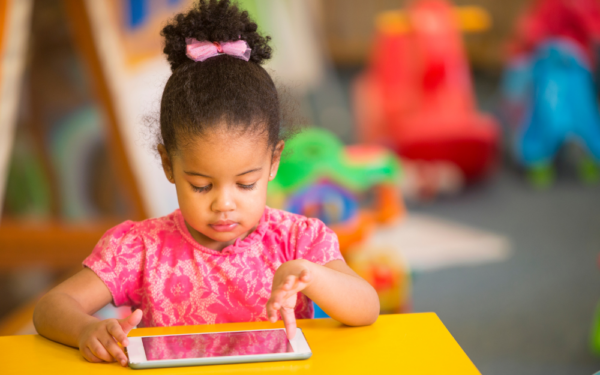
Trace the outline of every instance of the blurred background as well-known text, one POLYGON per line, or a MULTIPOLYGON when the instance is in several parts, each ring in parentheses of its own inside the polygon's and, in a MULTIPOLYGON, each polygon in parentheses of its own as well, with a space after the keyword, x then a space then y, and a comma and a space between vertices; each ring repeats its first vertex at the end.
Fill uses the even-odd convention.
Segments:
MULTIPOLYGON (((273 36, 274 58, 265 66, 286 93, 286 119, 307 129, 288 142, 279 174, 269 187, 269 205, 321 219, 337 233, 348 264, 377 288, 383 313, 436 312, 482 374, 591 374, 600 369, 600 318, 595 309, 600 296, 600 104, 600 0, 452 0, 239 0, 238 5, 250 12, 263 34, 273 36)), ((161 52, 160 30, 170 16, 189 8, 192 0, 0 0, 0 335, 36 333, 30 319, 36 300, 48 289, 76 272, 104 231, 122 221, 162 216, 177 208, 175 190, 165 179, 154 151, 160 94, 171 71, 161 52)), ((128 313, 108 306, 97 314, 104 317, 128 313)))

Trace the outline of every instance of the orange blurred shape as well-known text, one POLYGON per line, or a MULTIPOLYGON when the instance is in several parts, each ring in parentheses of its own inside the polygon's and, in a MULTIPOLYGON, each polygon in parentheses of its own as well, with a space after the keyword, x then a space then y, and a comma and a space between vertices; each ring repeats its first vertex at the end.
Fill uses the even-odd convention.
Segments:
POLYGON ((406 214, 406 209, 400 194, 398 187, 390 184, 382 184, 374 187, 375 193, 375 218, 378 223, 386 224, 394 222, 399 219, 403 218, 406 214))
POLYGON ((395 250, 382 247, 370 247, 366 245, 358 245, 351 248, 346 257, 347 264, 359 275, 372 285, 376 290, 380 300, 380 309, 382 313, 396 313, 407 312, 410 308, 410 292, 411 286, 410 273, 407 265, 403 258, 395 250))
POLYGON ((365 211, 359 211, 358 216, 348 222, 329 225, 330 228, 335 232, 338 238, 341 254, 345 256, 351 246, 362 242, 369 238, 375 230, 376 222, 373 214, 365 211))

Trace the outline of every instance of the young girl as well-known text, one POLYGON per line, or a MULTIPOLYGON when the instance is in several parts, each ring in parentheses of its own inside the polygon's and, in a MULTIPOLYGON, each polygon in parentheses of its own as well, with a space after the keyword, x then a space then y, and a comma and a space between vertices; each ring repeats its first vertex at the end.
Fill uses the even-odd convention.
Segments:
POLYGON ((50 339, 79 348, 82 355, 90 362, 119 362, 125 367, 126 357, 119 345, 128 346, 127 333, 135 326, 163 326, 260 321, 283 319, 289 338, 294 336, 297 318, 311 318, 313 314, 312 299, 333 318, 349 325, 369 325, 378 317, 379 303, 375 290, 346 265, 339 251, 336 235, 320 221, 266 207, 267 184, 276 175, 284 143, 281 138, 279 101, 274 83, 260 64, 271 56, 268 39, 258 34, 256 24, 227 0, 202 1, 186 14, 179 14, 162 31, 172 72, 163 93, 160 114, 161 141, 158 148, 166 178, 175 185, 180 208, 168 216, 137 222, 127 221, 109 230, 84 262, 84 269, 51 291, 39 301, 34 314, 34 324, 39 333, 50 339), (123 320, 110 319, 101 321, 91 315, 110 302, 117 306, 126 305, 136 310, 123 320))

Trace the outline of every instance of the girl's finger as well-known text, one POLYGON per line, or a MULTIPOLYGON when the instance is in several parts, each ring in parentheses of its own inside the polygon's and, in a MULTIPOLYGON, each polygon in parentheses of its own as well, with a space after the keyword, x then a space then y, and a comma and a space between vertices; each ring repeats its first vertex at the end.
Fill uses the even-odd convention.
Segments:
POLYGON ((296 276, 292 275, 288 276, 287 276, 283 285, 282 286, 283 289, 287 290, 292 289, 296 281, 296 276))
POLYGON ((300 273, 299 278, 299 280, 306 283, 310 281, 311 276, 309 271, 305 269, 300 273))
POLYGON ((294 309, 291 309, 285 308, 280 310, 280 313, 284 322, 284 324, 287 336, 289 340, 293 339, 295 335, 296 329, 296 322, 294 309))
POLYGON ((267 316, 269 320, 269 321, 273 323, 277 321, 277 310, 273 307, 273 303, 270 299, 267 303, 266 307, 267 311, 267 316))
POLYGON ((107 330, 109 334, 125 347, 128 345, 128 341, 126 333, 125 333, 121 327, 121 326, 116 320, 112 320, 107 326, 107 330))
POLYGON ((106 340, 108 341, 103 343, 105 348, 113 358, 123 366, 127 366, 127 358, 121 348, 117 345, 117 341, 111 336, 106 340))
POLYGON ((291 288, 286 290, 288 299, 290 295, 292 295, 302 291, 303 290, 308 286, 309 279, 305 281, 300 279, 299 278, 291 288))
POLYGON ((126 318, 118 320, 117 320, 121 326, 121 327, 126 335, 130 332, 129 331, 139 324, 141 320, 143 315, 142 310, 138 309, 131 314, 126 318))
POLYGON ((272 324, 273 323, 277 322, 278 318, 277 311, 273 309, 270 315, 269 320, 272 324))
POLYGON ((278 288, 271 292, 271 298, 283 305, 283 301, 284 301, 305 289, 308 285, 307 283, 299 280, 295 280, 294 284, 290 287, 282 288, 278 288))
POLYGON ((80 348, 80 353, 81 351, 83 357, 88 361, 92 363, 98 363, 103 362, 103 361, 95 356, 88 347, 82 347, 84 348, 80 348))
POLYGON ((291 306, 286 306, 290 303, 287 302, 290 297, 295 295, 295 293, 290 293, 283 290, 279 290, 272 292, 272 295, 266 305, 268 318, 272 322, 276 322, 281 309, 289 307, 294 308, 295 303, 291 306))
POLYGON ((272 308, 278 311, 284 308, 295 308, 296 299, 295 298, 298 292, 304 288, 302 287, 299 288, 295 288, 298 290, 291 290, 287 291, 283 290, 275 291, 272 295, 270 300, 272 308))
POLYGON ((270 299, 272 303, 275 310, 279 310, 283 304, 283 303, 288 297, 289 291, 282 288, 279 288, 272 291, 270 299))
POLYGON ((101 343, 97 339, 87 345, 89 346, 88 347, 94 356, 95 356, 105 362, 112 362, 114 361, 113 357, 109 354, 101 343))

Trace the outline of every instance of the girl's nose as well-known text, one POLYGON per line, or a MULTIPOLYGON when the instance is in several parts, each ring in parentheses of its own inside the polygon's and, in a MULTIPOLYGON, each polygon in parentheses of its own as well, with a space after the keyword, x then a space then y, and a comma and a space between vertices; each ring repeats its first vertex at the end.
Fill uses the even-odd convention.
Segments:
POLYGON ((233 198, 231 194, 226 191, 219 191, 212 203, 211 209, 215 212, 226 212, 235 210, 236 206, 233 198))

